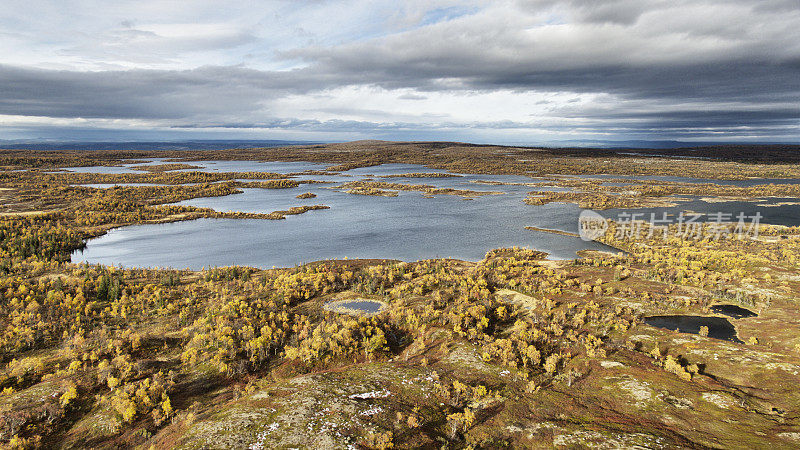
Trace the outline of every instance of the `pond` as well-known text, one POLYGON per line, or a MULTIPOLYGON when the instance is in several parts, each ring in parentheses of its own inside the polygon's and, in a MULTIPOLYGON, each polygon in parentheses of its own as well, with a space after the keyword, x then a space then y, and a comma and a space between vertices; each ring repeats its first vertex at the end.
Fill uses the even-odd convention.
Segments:
POLYGON ((735 327, 726 318, 683 315, 664 315, 662 316, 651 316, 644 319, 645 323, 654 327, 676 331, 684 333, 699 334, 701 326, 708 327, 708 337, 740 343, 743 342, 738 339, 735 327))
POLYGON ((360 299, 353 299, 351 300, 341 300, 328 302, 322 307, 326 310, 344 314, 359 315, 372 315, 379 312, 386 307, 385 303, 376 300, 360 299))

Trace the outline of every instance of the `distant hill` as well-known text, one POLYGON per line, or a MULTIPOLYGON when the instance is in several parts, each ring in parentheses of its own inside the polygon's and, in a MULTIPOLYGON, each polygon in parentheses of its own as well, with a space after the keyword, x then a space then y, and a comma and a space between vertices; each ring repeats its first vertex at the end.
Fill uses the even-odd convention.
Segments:
POLYGON ((0 140, 0 148, 9 149, 54 150, 189 150, 221 150, 235 148, 248 148, 279 147, 293 145, 304 145, 319 144, 319 142, 274 140, 198 140, 176 141, 161 141, 99 142, 87 142, 71 141, 67 142, 51 141, 46 142, 31 140, 4 141, 0 140))

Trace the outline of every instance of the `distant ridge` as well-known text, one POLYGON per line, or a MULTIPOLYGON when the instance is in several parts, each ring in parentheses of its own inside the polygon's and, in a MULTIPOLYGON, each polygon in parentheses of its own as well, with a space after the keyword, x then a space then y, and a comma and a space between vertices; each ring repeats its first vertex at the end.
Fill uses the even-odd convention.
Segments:
POLYGON ((26 140, 4 141, 0 140, 0 148, 5 149, 54 150, 222 150, 234 148, 249 148, 280 147, 292 145, 313 145, 320 144, 323 142, 276 140, 196 140, 174 141, 140 141, 118 142, 107 141, 101 142, 57 141, 46 141, 26 140))
POLYGON ((765 142, 758 143, 738 142, 694 142, 670 140, 623 140, 617 141, 595 140, 564 140, 539 143, 531 142, 505 143, 479 143, 436 141, 400 141, 368 139, 347 142, 284 140, 247 140, 243 139, 219 140, 197 139, 199 140, 151 141, 65 141, 29 139, 25 140, 0 140, 0 149, 59 150, 133 150, 137 151, 158 150, 221 150, 237 148, 265 148, 298 145, 335 145, 358 146, 402 144, 407 143, 438 145, 493 146, 562 149, 595 149, 618 150, 628 149, 633 150, 647 149, 652 150, 679 150, 718 148, 733 148, 796 147, 799 143, 765 142))

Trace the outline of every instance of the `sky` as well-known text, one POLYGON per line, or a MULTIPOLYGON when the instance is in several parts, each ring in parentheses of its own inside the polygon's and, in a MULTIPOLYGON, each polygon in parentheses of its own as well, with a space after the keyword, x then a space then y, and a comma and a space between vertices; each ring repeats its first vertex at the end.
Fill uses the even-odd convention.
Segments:
POLYGON ((562 141, 619 140, 660 140, 738 142, 800 142, 800 0, 526 0, 464 1, 432 0, 391 1, 319 0, 242 1, 192 0, 4 0, 0 15, 0 139, 88 140, 270 139, 330 141, 365 139, 414 140, 451 140, 488 143, 532 144, 562 141))

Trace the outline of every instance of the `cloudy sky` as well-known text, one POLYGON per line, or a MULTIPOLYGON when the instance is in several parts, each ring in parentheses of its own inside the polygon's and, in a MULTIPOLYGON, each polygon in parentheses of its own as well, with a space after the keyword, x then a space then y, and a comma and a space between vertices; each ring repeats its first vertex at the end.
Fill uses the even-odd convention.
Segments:
POLYGON ((531 144, 564 140, 647 140, 800 142, 800 0, 665 0, 351 1, 293 0, 262 2, 194 0, 4 0, 0 15, 0 139, 74 139, 97 140, 163 139, 279 139, 336 141, 369 138, 464 141, 531 144))

